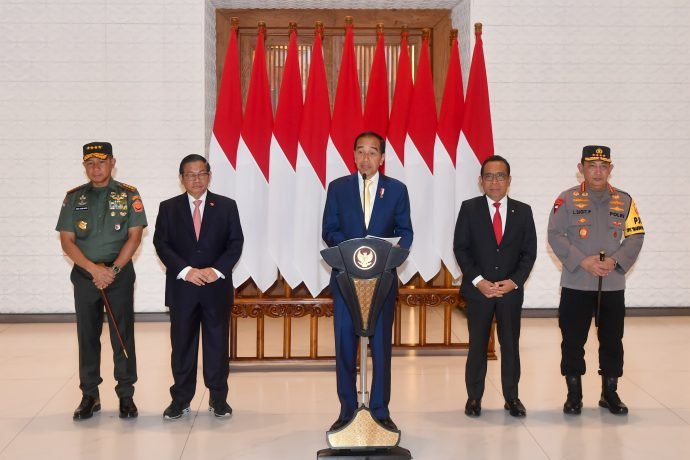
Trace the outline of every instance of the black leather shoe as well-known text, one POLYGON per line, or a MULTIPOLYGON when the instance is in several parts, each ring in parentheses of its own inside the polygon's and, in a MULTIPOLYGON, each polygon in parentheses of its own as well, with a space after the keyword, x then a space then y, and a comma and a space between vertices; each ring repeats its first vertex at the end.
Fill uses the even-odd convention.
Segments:
POLYGON ((516 400, 506 401, 503 409, 509 410, 510 415, 514 417, 526 417, 526 410, 522 402, 518 399, 514 399, 516 400))
POLYGON ((349 420, 344 420, 340 418, 338 418, 332 425, 329 430, 330 431, 334 431, 338 430, 342 428, 349 423, 349 420))
POLYGON ((398 431, 397 425, 394 423, 390 417, 387 417, 387 418, 380 420, 379 419, 379 423, 389 430, 394 431, 398 431))
POLYGON ((134 402, 132 397, 124 397, 120 398, 119 409, 119 418, 134 418, 138 417, 138 411, 137 407, 134 402))
POLYGON ((92 417, 94 412, 100 411, 101 407, 99 398, 91 396, 84 395, 79 405, 75 410, 73 414, 73 420, 82 420, 87 419, 92 417))
POLYGON ((472 399, 468 399, 466 403, 464 413, 468 416, 473 417, 477 417, 481 415, 481 400, 472 399))
POLYGON ((190 407, 189 403, 183 404, 177 401, 173 400, 169 406, 165 410, 163 414, 164 418, 172 420, 173 419, 178 419, 190 411, 190 407))
POLYGON ((232 408, 225 400, 221 401, 215 401, 209 400, 209 411, 212 411, 215 417, 221 418, 226 417, 230 417, 232 414, 232 408))

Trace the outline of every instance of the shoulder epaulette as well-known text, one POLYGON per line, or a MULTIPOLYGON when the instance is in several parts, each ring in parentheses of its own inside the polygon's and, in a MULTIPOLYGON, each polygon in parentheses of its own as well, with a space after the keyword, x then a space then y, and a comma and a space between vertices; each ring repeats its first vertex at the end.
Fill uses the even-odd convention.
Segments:
POLYGON ((134 186, 120 182, 118 182, 118 185, 122 188, 127 190, 131 192, 135 192, 138 190, 134 186))
POLYGON ((79 189, 84 187, 89 184, 81 184, 67 191, 66 194, 69 194, 74 192, 79 189))

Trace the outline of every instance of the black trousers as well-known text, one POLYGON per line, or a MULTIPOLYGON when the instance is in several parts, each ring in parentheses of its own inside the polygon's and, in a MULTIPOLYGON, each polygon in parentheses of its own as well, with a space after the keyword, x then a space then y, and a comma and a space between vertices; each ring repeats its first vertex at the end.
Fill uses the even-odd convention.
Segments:
MULTIPOLYGON (((562 335, 561 349, 562 353, 561 368, 562 375, 584 375, 586 370, 584 346, 586 342, 597 302, 597 292, 576 290, 563 287, 561 291, 559 310, 559 325, 562 335)), ((623 373, 623 346, 622 341, 624 330, 625 307, 624 290, 618 291, 603 291, 601 297, 601 305, 597 335, 599 342, 599 374, 609 377, 620 377, 623 373)))
POLYGON ((502 392, 505 400, 513 400, 518 398, 518 385, 520 377, 519 339, 521 323, 520 319, 523 300, 523 291, 514 291, 501 298, 468 299, 467 313, 469 336, 469 350, 467 359, 465 376, 468 398, 480 400, 484 393, 487 368, 487 351, 492 320, 495 314, 497 326, 497 334, 500 346, 502 392))
MULTIPOLYGON (((101 357, 101 344, 100 340, 103 326, 104 306, 100 291, 95 287, 89 273, 75 265, 70 276, 74 289, 75 307, 77 322, 77 332, 79 351, 79 365, 80 387, 84 395, 99 397, 98 385, 103 382, 100 375, 101 357)), ((105 290, 116 321, 126 347, 129 359, 125 357, 110 317, 108 318, 114 365, 114 376, 117 383, 115 390, 119 398, 132 396, 134 392, 134 384, 137 380, 135 344, 134 337, 134 319, 133 298, 134 284, 136 277, 132 262, 124 266, 112 284, 105 290)))
POLYGON ((232 301, 228 303, 217 302, 206 305, 201 303, 177 305, 170 308, 171 331, 171 366, 175 383, 169 388, 173 399, 183 404, 189 403, 195 394, 198 359, 199 338, 200 330, 202 334, 203 373, 205 385, 209 390, 211 399, 215 401, 226 401, 228 393, 229 359, 229 318, 232 301))

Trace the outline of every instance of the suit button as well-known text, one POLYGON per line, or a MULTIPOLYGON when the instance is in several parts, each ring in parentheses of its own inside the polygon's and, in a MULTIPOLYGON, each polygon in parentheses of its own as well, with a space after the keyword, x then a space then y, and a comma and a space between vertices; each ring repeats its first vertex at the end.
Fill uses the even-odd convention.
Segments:
POLYGON ((498 248, 497 247, 496 252, 500 252, 500 249, 498 248))
POLYGON ((500 268, 497 266, 495 266, 495 270, 498 270, 500 268))

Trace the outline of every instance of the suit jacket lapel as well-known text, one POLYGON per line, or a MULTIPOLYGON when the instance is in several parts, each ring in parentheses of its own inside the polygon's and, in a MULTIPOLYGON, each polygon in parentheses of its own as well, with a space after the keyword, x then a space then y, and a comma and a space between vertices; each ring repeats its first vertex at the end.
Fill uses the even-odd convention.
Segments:
POLYGON ((206 203, 204 204, 204 208, 201 227, 199 240, 201 241, 204 237, 213 227, 213 222, 217 216, 217 212, 216 208, 217 204, 216 195, 207 190, 206 203))
POLYGON ((381 190, 385 190, 387 183, 387 178, 383 174, 379 173, 379 178, 378 182, 377 187, 373 192, 374 193, 372 207, 372 211, 370 219, 369 228, 372 228, 376 219, 377 214, 376 210, 383 205, 382 202, 381 190))
POLYGON ((506 219, 505 228, 502 240, 502 242, 506 240, 507 237, 509 237, 515 225, 515 207, 514 202, 511 198, 507 198, 506 219))
POLYGON ((181 215, 181 225, 192 239, 192 241, 196 241, 196 237, 193 224, 192 213, 189 202, 189 198, 187 192, 179 196, 177 207, 181 215))
POLYGON ((358 174, 360 173, 356 171, 355 173, 351 175, 351 185, 352 195, 354 199, 354 204, 360 211, 356 214, 359 216, 360 226, 365 229, 364 214, 362 203, 362 199, 360 194, 359 185, 359 179, 358 174))

